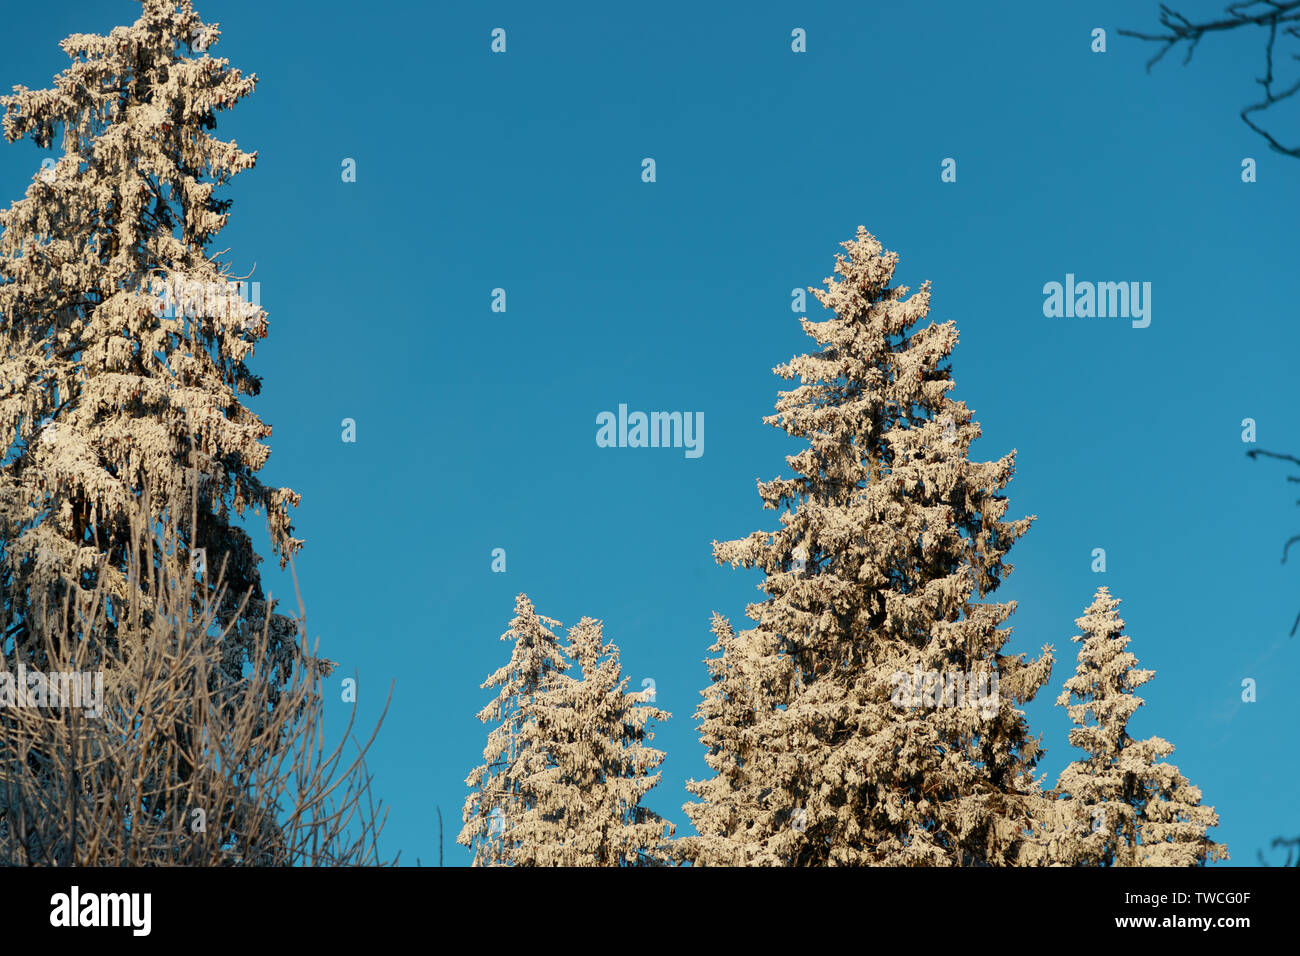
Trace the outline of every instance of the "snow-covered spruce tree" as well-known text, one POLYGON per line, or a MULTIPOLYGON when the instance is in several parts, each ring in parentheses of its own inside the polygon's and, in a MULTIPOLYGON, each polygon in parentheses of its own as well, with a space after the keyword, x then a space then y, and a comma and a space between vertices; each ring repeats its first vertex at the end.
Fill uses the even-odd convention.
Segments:
POLYGON ((681 851, 699 865, 742 865, 747 859, 746 847, 759 823, 756 817, 762 808, 758 802, 747 803, 734 797, 749 789, 750 776, 758 769, 764 743, 757 730, 762 714, 772 711, 778 690, 788 684, 790 659, 776 653, 776 639, 767 631, 750 631, 738 638, 729 620, 714 612, 711 629, 717 641, 708 649, 718 656, 706 661, 711 680, 696 711, 707 763, 715 775, 706 780, 687 782, 688 789, 703 800, 686 808, 699 835, 678 840, 681 851))
POLYGON ((980 603, 1012 570, 1004 557, 1033 518, 1006 521, 1005 487, 1013 474, 1014 452, 992 463, 971 461, 967 450, 981 432, 965 405, 950 399, 951 367, 941 366, 958 341, 954 323, 917 325, 929 310, 929 283, 907 298, 907 287, 889 287, 898 258, 860 226, 823 290, 810 289, 835 316, 821 322, 800 320, 820 349, 777 368, 777 375, 804 383, 781 396, 768 422, 809 445, 787 460, 796 477, 758 483, 765 507, 781 511, 781 529, 713 546, 718 562, 764 571, 764 600, 747 608, 757 627, 733 635, 725 623, 715 625, 721 657, 712 667, 714 682, 697 711, 714 779, 687 784, 703 801, 685 807, 701 836, 681 840, 683 853, 699 864, 819 865, 830 864, 945 865, 1014 865, 1032 825, 1037 793, 1032 774, 1041 751, 1017 705, 1030 700, 1051 674, 1050 646, 1036 659, 1001 654, 1014 603, 980 603), (931 706, 898 706, 900 679, 919 670, 950 682, 955 675, 983 673, 998 677, 998 691, 971 708, 952 691, 931 706))
POLYGON ((1207 838, 1206 830, 1219 824, 1214 808, 1201 805, 1202 792, 1187 781, 1174 765, 1163 761, 1175 748, 1159 736, 1137 741, 1129 736, 1126 725, 1143 700, 1130 692, 1150 680, 1155 671, 1138 669, 1136 656, 1127 650, 1129 639, 1116 610, 1120 602, 1102 586, 1076 625, 1084 632, 1072 639, 1081 643, 1076 672, 1067 682, 1056 703, 1066 707, 1074 727, 1069 734, 1069 743, 1087 753, 1087 759, 1070 763, 1059 776, 1051 859, 1064 865, 1191 866, 1229 857, 1225 847, 1207 838))
POLYGON ((0 388, 0 586, 4 592, 3 639, 13 653, 39 656, 42 643, 31 625, 71 587, 103 587, 110 598, 124 604, 128 505, 148 486, 155 520, 181 528, 180 546, 213 590, 219 572, 226 588, 216 621, 227 629, 221 670, 234 681, 269 617, 272 674, 286 678, 295 658, 296 625, 265 598, 250 537, 232 521, 249 509, 265 513, 281 568, 302 543, 293 537, 288 511, 300 499, 291 489, 266 487, 255 475, 268 459, 270 428, 240 401, 261 388, 245 362, 266 332, 265 313, 233 294, 229 268, 206 249, 226 223, 230 201, 215 198, 216 188, 255 163, 255 155, 214 137, 215 116, 252 92, 256 80, 205 52, 220 37, 216 24, 204 24, 187 0, 144 0, 140 19, 107 35, 75 34, 61 44, 73 63, 44 91, 19 86, 2 98, 4 138, 52 149, 61 132, 61 157, 35 177, 25 196, 0 214, 0 330, 4 344, 0 388))
POLYGON ((529 774, 521 783, 526 806, 512 842, 513 861, 519 865, 558 866, 671 866, 673 826, 640 803, 658 781, 664 753, 646 744, 653 736, 646 724, 667 719, 671 715, 649 704, 652 691, 628 693, 629 678, 622 676, 618 647, 603 641, 602 623, 586 616, 570 631, 566 654, 582 675, 554 673, 529 709, 524 733, 529 774))
POLYGON ((479 721, 493 724, 483 753, 484 763, 471 772, 465 782, 471 789, 462 812, 463 826, 457 841, 473 851, 473 866, 511 865, 518 839, 518 827, 529 804, 519 785, 523 779, 551 764, 549 754, 532 752, 532 738, 524 736, 534 700, 543 686, 549 684, 552 675, 564 672, 569 666, 553 630, 560 622, 539 615, 525 594, 519 594, 515 602, 515 615, 501 640, 514 642, 510 660, 480 685, 484 688, 499 687, 495 699, 477 714, 479 721))

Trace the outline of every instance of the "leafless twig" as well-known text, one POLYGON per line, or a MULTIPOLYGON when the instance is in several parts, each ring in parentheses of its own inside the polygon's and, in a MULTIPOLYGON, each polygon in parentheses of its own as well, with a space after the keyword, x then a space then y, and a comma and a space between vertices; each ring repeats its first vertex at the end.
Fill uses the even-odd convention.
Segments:
MULTIPOLYGON (((1284 88, 1279 88, 1275 70, 1278 35, 1300 40, 1300 0, 1239 0, 1225 7, 1226 16, 1220 19, 1195 22, 1164 4, 1160 5, 1160 23, 1163 33, 1149 33, 1120 29, 1119 34, 1159 44, 1159 49, 1146 64, 1148 72, 1168 51, 1181 44, 1187 44, 1184 65, 1189 63, 1198 44, 1207 35, 1256 26, 1266 30, 1268 35, 1265 47, 1265 72, 1256 81, 1263 89, 1265 98, 1242 109, 1240 116, 1249 127, 1265 139, 1274 151, 1300 159, 1300 146, 1286 146, 1252 119, 1252 114, 1260 113, 1300 92, 1300 80, 1284 88)), ((1300 60, 1300 54, 1291 53, 1289 59, 1300 60)))
MULTIPOLYGON (((267 664, 268 629, 264 627, 244 676, 233 683, 222 669, 223 644, 231 625, 220 626, 218 610, 225 600, 220 571, 214 589, 198 585, 176 527, 152 527, 147 502, 133 514, 125 601, 96 589, 69 588, 63 601, 29 624, 45 645, 38 661, 46 675, 97 675, 100 690, 91 701, 26 694, 0 708, 0 864, 106 866, 169 865, 382 865, 377 844, 386 814, 373 801, 364 757, 375 735, 362 745, 352 737, 352 720, 336 748, 324 745, 322 667, 300 626, 297 653, 285 669, 267 664)), ((0 647, 0 679, 23 673, 0 647)))

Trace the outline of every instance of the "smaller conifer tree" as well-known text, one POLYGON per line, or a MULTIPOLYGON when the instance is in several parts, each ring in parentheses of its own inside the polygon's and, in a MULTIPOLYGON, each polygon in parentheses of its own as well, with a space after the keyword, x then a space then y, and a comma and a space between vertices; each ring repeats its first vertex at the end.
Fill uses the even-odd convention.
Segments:
POLYGON ((531 706, 525 726, 526 751, 530 756, 529 775, 520 783, 527 807, 515 835, 514 861, 521 865, 598 866, 670 866, 673 856, 668 840, 675 828, 641 803, 660 778, 659 767, 665 755, 646 744, 654 736, 648 729, 649 722, 666 720, 670 714, 649 704, 654 691, 628 692, 629 678, 622 676, 618 647, 604 641, 602 623, 586 616, 570 631, 566 654, 582 674, 555 672, 531 706))
POLYGON ((1130 692, 1150 680, 1155 671, 1138 669, 1136 656, 1126 650, 1129 639, 1116 612, 1119 602, 1102 586, 1077 624, 1083 632, 1072 639, 1081 643, 1076 674, 1068 680, 1056 703, 1066 707, 1075 728, 1069 732, 1070 743, 1088 753, 1086 759, 1070 763, 1059 776, 1051 855, 1055 861, 1069 865, 1192 866, 1229 857, 1226 848, 1208 838, 1205 832, 1219 823, 1213 807, 1201 805, 1202 793, 1165 759, 1175 748, 1161 737, 1134 740, 1127 731, 1128 719, 1145 702, 1130 692))
POLYGON ((652 706, 654 690, 629 694, 616 645, 604 642, 601 622, 585 617, 569 633, 568 645, 562 649, 553 631, 560 622, 538 614, 525 594, 516 597, 515 616, 502 639, 514 642, 511 660, 481 685, 500 688, 494 700, 477 715, 482 722, 497 724, 489 734, 483 762, 465 781, 473 789, 466 801, 459 842, 474 851, 473 865, 576 866, 670 866, 674 861, 673 826, 640 803, 661 777, 658 770, 665 754, 649 746, 651 721, 668 719, 669 713, 652 706))
POLYGON ((525 593, 516 597, 514 618, 500 640, 514 642, 510 661, 495 672, 480 686, 500 688, 495 698, 476 716, 485 723, 494 722, 483 754, 485 762, 470 773, 465 783, 472 788, 463 810, 463 826, 457 841, 473 850, 473 865, 508 865, 513 862, 512 852, 516 832, 525 810, 525 799, 519 783, 528 773, 527 767, 537 765, 536 755, 529 753, 530 740, 526 738, 524 725, 534 698, 553 673, 563 672, 568 666, 553 630, 560 622, 539 615, 525 593))

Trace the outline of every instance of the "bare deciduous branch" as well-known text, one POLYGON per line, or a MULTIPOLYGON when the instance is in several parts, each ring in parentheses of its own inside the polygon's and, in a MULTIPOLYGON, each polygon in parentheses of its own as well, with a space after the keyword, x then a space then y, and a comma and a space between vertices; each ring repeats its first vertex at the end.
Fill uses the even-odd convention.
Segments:
MULTIPOLYGON (((1160 5, 1160 22, 1163 32, 1154 34, 1120 28, 1118 34, 1159 44, 1159 49, 1146 63, 1147 72, 1168 52, 1180 44, 1186 44, 1185 65, 1189 63, 1199 42, 1207 35, 1255 26, 1267 29, 1268 37, 1265 47, 1265 74, 1255 80, 1264 90, 1264 99, 1243 108, 1240 115, 1244 123, 1264 139, 1275 152, 1300 158, 1300 146, 1286 146, 1251 118, 1251 114, 1260 113, 1300 92, 1300 80, 1284 89, 1278 89, 1274 68, 1274 61, 1278 36, 1300 38, 1300 0, 1239 0, 1225 7, 1226 18, 1195 22, 1164 4, 1160 5)), ((1292 54, 1291 59, 1300 61, 1300 55, 1292 54)))
MULTIPOLYGON (((25 702, 0 708, 0 863, 32 865, 127 866, 146 865, 384 865, 376 845, 386 814, 373 800, 365 758, 375 733, 362 745, 351 735, 357 706, 337 747, 326 749, 323 722, 323 671, 300 618, 298 653, 284 671, 267 663, 268 628, 256 639, 253 661, 241 679, 232 683, 221 670, 224 641, 234 622, 220 624, 225 595, 220 581, 194 613, 196 582, 176 527, 151 528, 147 501, 133 515, 126 604, 115 603, 103 588, 69 589, 63 602, 31 625, 45 643, 40 665, 47 674, 96 675, 102 689, 95 708, 25 702)), ((0 671, 12 676, 20 660, 9 661, 0 647, 0 671)))

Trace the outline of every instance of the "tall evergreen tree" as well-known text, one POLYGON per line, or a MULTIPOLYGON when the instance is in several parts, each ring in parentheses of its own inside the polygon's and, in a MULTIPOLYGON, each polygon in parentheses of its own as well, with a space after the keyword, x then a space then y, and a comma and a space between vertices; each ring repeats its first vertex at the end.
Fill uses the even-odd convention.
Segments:
POLYGON ((217 115, 253 92, 256 79, 205 53, 221 35, 216 25, 203 22, 187 0, 143 0, 140 19, 107 35, 75 34, 61 43, 72 64, 44 91, 19 86, 2 98, 4 138, 51 149, 61 132, 61 156, 36 176, 25 197, 0 214, 0 331, 4 345, 0 383, 0 576, 3 640, 11 652, 39 659, 42 642, 32 625, 73 588, 103 587, 120 606, 126 594, 127 504, 148 499, 155 520, 179 528, 184 562, 204 569, 196 603, 213 598, 219 573, 225 586, 216 620, 226 631, 222 671, 237 682, 255 639, 269 621, 273 685, 288 674, 295 657, 296 625, 264 597, 251 538, 234 520, 248 509, 265 512, 281 568, 302 543, 293 536, 288 510, 300 499, 291 489, 265 486, 256 475, 268 459, 270 429, 240 399, 260 392, 260 379, 244 364, 267 329, 264 313, 233 290, 230 267, 207 250, 228 219, 230 201, 216 198, 216 189, 255 163, 256 156, 214 136, 217 115))
POLYGON ((1086 759, 1070 763, 1059 775, 1051 857, 1066 865, 1191 866, 1229 857, 1225 847, 1207 838, 1206 830, 1219 824, 1214 808, 1201 805, 1202 792, 1187 781, 1174 765, 1163 761, 1175 748, 1161 737, 1134 740, 1127 731, 1128 720, 1145 701, 1130 692, 1151 680, 1155 671, 1138 669, 1136 656, 1126 649, 1130 640, 1117 613, 1119 602, 1102 586, 1076 625, 1083 631, 1072 639, 1081 643, 1076 672, 1067 682, 1056 703, 1066 707, 1074 727, 1069 733, 1070 744, 1088 753, 1086 759))
POLYGON ((930 284, 907 298, 907 287, 889 286, 898 259, 860 226, 823 290, 810 289, 835 316, 824 321, 800 320, 820 349, 776 368, 776 374, 803 384, 781 395, 769 422, 808 445, 786 460, 796 476, 758 484, 765 507, 781 511, 781 529, 713 546, 718 562, 763 571, 765 599, 747 608, 757 627, 732 636, 723 625, 714 686, 697 710, 715 779, 688 785, 704 802, 685 807, 701 836, 682 843, 696 863, 957 865, 1015 863, 1033 820, 1032 772, 1041 751, 1016 705, 1030 700, 1051 674, 1051 648, 1034 660, 1002 652, 1014 603, 980 603, 1012 570, 1004 557, 1033 519, 1004 520, 1015 452, 993 462, 971 462, 967 450, 981 432, 965 405, 948 397, 953 384, 946 360, 958 340, 954 323, 917 325, 929 313, 930 284), (946 680, 978 671, 998 678, 998 690, 980 706, 898 706, 899 676, 918 670, 946 680))
POLYGON ((582 674, 552 672, 548 684, 534 700, 524 730, 531 773, 520 783, 528 806, 515 833, 514 861, 521 865, 598 866, 653 866, 670 864, 672 826, 641 803, 659 779, 663 752, 646 745, 653 736, 647 723, 667 719, 670 714, 649 704, 651 691, 628 693, 629 678, 622 676, 618 647, 604 641, 602 623, 586 616, 570 631, 565 653, 582 674))
POLYGON ((550 683, 552 675, 565 672, 568 664, 553 630, 560 622, 539 615, 525 594, 519 594, 515 602, 515 615, 501 640, 514 642, 510 660, 480 685, 485 688, 498 687, 497 697, 476 715, 484 723, 494 723, 483 754, 485 762, 470 773, 465 783, 473 789, 466 799, 458 842, 472 849, 474 866, 507 865, 514 862, 520 824, 531 799, 522 791, 521 782, 550 763, 549 754, 533 752, 534 739, 527 726, 536 696, 550 683))

